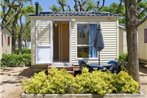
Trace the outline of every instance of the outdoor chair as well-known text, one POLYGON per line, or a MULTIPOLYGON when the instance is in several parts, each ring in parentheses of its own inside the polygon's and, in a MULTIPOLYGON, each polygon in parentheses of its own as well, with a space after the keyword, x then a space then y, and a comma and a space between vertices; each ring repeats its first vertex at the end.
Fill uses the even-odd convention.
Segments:
POLYGON ((120 69, 120 66, 118 62, 114 60, 109 61, 107 64, 103 65, 93 64, 89 65, 83 60, 79 60, 78 62, 80 66, 80 71, 82 71, 82 68, 85 67, 89 69, 89 72, 91 72, 95 70, 100 70, 104 71, 108 70, 113 73, 119 73, 120 69))
POLYGON ((106 64, 111 64, 111 67, 108 69, 113 73, 119 73, 121 69, 120 66, 119 62, 115 60, 111 60, 106 64))
POLYGON ((89 69, 89 72, 91 72, 95 70, 90 66, 83 60, 79 60, 78 62, 80 66, 80 71, 82 71, 82 67, 83 68, 85 67, 89 69))

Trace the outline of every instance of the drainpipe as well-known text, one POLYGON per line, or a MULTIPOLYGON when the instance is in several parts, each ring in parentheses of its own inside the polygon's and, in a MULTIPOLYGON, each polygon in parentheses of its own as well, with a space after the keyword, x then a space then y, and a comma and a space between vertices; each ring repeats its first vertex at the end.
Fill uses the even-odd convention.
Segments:
POLYGON ((36 12, 35 10, 35 15, 38 15, 38 11, 39 3, 37 2, 35 2, 35 6, 36 12))

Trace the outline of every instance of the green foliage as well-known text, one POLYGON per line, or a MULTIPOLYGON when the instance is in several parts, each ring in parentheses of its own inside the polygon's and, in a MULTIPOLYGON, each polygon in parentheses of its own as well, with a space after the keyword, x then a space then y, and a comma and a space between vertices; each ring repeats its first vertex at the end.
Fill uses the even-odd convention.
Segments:
POLYGON ((139 86, 137 82, 133 80, 133 78, 123 71, 118 74, 113 74, 108 71, 104 72, 100 71, 94 71, 91 73, 89 73, 87 68, 85 68, 82 70, 82 74, 78 75, 75 78, 64 69, 59 70, 55 68, 51 68, 49 71, 49 75, 47 76, 44 71, 34 75, 30 80, 22 82, 22 87, 25 93, 30 94, 48 94, 46 93, 53 94, 73 94, 71 93, 78 94, 83 94, 87 93, 98 94, 103 95, 107 93, 138 93, 138 90, 139 86))
POLYGON ((127 67, 128 61, 128 54, 122 54, 120 55, 118 60, 119 60, 121 66, 121 70, 127 71, 128 67, 127 69, 128 65, 127 67))
MULTIPOLYGON (((25 48, 23 49, 22 50, 22 54, 31 54, 31 49, 25 48)), ((19 54, 19 50, 17 48, 15 51, 16 54, 19 54)))
POLYGON ((75 93, 90 93, 103 95, 107 93, 111 93, 113 91, 113 87, 111 83, 111 82, 113 78, 112 79, 112 74, 109 72, 93 71, 95 72, 90 73, 89 74, 88 69, 84 68, 81 75, 76 76, 75 81, 77 85, 78 88, 76 89, 75 93))
POLYGON ((31 66, 31 54, 23 54, 22 57, 22 62, 20 63, 22 63, 26 66, 31 66))
POLYGON ((23 81, 22 83, 22 87, 25 93, 30 93, 39 94, 37 93, 44 94, 48 93, 52 94, 56 94, 56 93, 58 94, 73 93, 74 89, 73 91, 74 86, 73 85, 74 81, 74 77, 65 70, 64 69, 62 70, 57 70, 56 68, 52 68, 51 70, 50 68, 49 75, 50 74, 47 78, 47 74, 46 76, 44 71, 37 74, 36 73, 34 77, 32 77, 30 81, 23 81))
POLYGON ((49 77, 48 81, 49 79, 49 81, 52 85, 52 87, 49 93, 51 93, 56 94, 54 93, 62 94, 69 93, 73 93, 73 89, 74 85, 73 82, 74 84, 74 77, 70 74, 64 69, 59 70, 55 68, 52 68, 51 70, 50 68, 49 75, 50 73, 49 77))
POLYGON ((61 8, 56 6, 57 5, 51 5, 50 9, 54 12, 60 12, 61 10, 61 8))
POLYGON ((44 71, 43 71, 39 73, 34 75, 30 80, 31 81, 22 81, 22 85, 24 85, 22 87, 26 94, 27 93, 32 93, 36 94, 40 93, 44 93, 43 89, 44 90, 45 90, 45 86, 47 86, 47 84, 49 88, 49 86, 46 82, 47 78, 47 76, 46 76, 44 71))
MULTIPOLYGON (((1 15, 2 23, 1 23, 3 28, 7 29, 12 36, 14 43, 12 43, 12 46, 15 46, 15 42, 17 38, 18 34, 19 36, 19 40, 20 38, 19 42, 23 40, 24 39, 22 38, 27 38, 24 36, 29 35, 30 37, 30 33, 25 30, 27 29, 31 29, 29 25, 30 25, 30 19, 29 14, 34 12, 35 10, 34 11, 34 6, 32 6, 32 0, 1 0, 1 4, 0 4, 2 8, 1 15), (21 37, 22 39, 20 39, 21 37)), ((15 48, 12 48, 12 52, 14 53, 15 52, 15 48)))
POLYGON ((127 62, 128 60, 128 54, 121 54, 119 57, 119 61, 122 62, 127 62))
POLYGON ((29 54, 24 54, 20 55, 16 54, 3 54, 1 62, 1 66, 4 67, 15 67, 25 65, 26 66, 30 66, 31 64, 31 55, 29 54))
POLYGON ((114 84, 113 84, 115 88, 114 92, 119 93, 138 93, 138 90, 139 86, 138 82, 137 82, 134 80, 133 79, 131 76, 129 76, 127 72, 121 71, 118 75, 114 75, 114 84))

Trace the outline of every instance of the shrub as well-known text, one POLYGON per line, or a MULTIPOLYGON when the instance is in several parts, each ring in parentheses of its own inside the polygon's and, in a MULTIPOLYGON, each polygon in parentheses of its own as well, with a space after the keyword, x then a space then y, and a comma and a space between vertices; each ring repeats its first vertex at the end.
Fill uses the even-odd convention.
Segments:
MULTIPOLYGON (((31 49, 25 48, 22 49, 22 54, 31 54, 31 49)), ((15 51, 16 54, 19 54, 19 50, 17 48, 15 51)))
POLYGON ((31 65, 31 55, 29 54, 24 54, 20 55, 16 54, 3 54, 1 61, 1 66, 4 67, 15 67, 24 65, 29 66, 31 65))
POLYGON ((118 74, 113 74, 108 71, 104 72, 100 71, 94 71, 91 73, 88 72, 88 69, 84 68, 82 71, 82 74, 78 75, 75 77, 74 77, 65 70, 59 70, 55 68, 51 68, 49 71, 49 75, 47 76, 44 71, 34 75, 29 81, 23 81, 22 83, 22 87, 25 93, 30 94, 48 94, 46 93, 53 94, 69 94, 73 93, 77 94, 81 93, 82 94, 88 93, 97 94, 103 95, 107 93, 138 93, 138 87, 139 87, 137 82, 133 80, 133 78, 123 71, 118 74))
POLYGON ((119 61, 122 62, 127 62, 128 60, 128 54, 121 54, 119 57, 119 61))
POLYGON ((22 57, 22 63, 26 66, 31 66, 31 54, 23 54, 22 57))
POLYGON ((39 73, 34 75, 30 80, 31 81, 22 81, 22 85, 24 85, 22 87, 26 94, 27 93, 34 93, 32 94, 44 93, 42 92, 47 93, 45 92, 46 90, 45 89, 46 87, 44 86, 48 85, 47 87, 47 90, 50 85, 47 84, 49 83, 49 82, 46 84, 47 77, 44 71, 43 71, 39 73))
POLYGON ((75 92, 73 92, 74 90, 74 77, 65 70, 67 69, 63 69, 59 70, 55 68, 51 68, 53 69, 50 69, 48 79, 50 83, 51 85, 52 83, 52 87, 50 91, 49 92, 49 93, 56 94, 57 93, 58 94, 73 93, 75 92))
POLYGON ((127 71, 128 67, 127 69, 128 65, 127 67, 128 61, 128 54, 121 54, 119 57, 119 62, 121 66, 121 70, 126 71, 127 71))
POLYGON ((73 93, 74 90, 73 89, 74 77, 65 70, 64 69, 59 71, 60 70, 58 70, 55 68, 51 68, 50 70, 50 74, 47 78, 47 74, 46 76, 44 71, 34 75, 34 77, 32 77, 30 81, 23 81, 22 83, 22 87, 25 93, 29 93, 29 94, 31 93, 36 94, 41 93, 39 94, 44 94, 48 93, 53 94, 57 93, 58 94, 73 93))
POLYGON ((121 72, 115 75, 114 74, 114 79, 113 77, 114 81, 113 85, 115 88, 114 92, 119 93, 138 93, 138 90, 139 86, 138 82, 137 82, 134 80, 133 79, 131 76, 129 76, 127 72, 121 71, 121 72))
POLYGON ((113 88, 113 86, 111 84, 112 78, 112 74, 110 72, 94 71, 91 73, 88 72, 88 69, 84 68, 82 71, 82 74, 81 75, 77 75, 75 79, 75 81, 77 85, 78 88, 76 89, 75 93, 90 93, 103 95, 107 93, 111 93, 113 88))

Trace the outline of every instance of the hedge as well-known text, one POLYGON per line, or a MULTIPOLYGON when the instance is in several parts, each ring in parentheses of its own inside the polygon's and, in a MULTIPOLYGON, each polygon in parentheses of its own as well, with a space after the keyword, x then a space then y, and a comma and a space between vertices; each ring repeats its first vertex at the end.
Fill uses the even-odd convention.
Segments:
POLYGON ((49 71, 49 75, 46 75, 44 71, 34 75, 31 79, 22 81, 22 87, 24 91, 24 93, 29 94, 88 94, 86 93, 105 95, 103 94, 114 93, 138 93, 139 86, 138 82, 135 81, 127 72, 123 71, 117 74, 112 74, 112 73, 108 71, 104 72, 100 71, 94 71, 91 73, 90 74, 87 68, 85 68, 83 69, 81 74, 75 77, 67 72, 65 69, 58 70, 57 68, 51 68, 49 71))
POLYGON ((3 54, 1 61, 1 67, 12 67, 25 66, 30 66, 31 64, 31 54, 24 54, 20 55, 16 54, 3 54))
MULTIPOLYGON (((25 48, 22 49, 22 54, 31 54, 31 49, 25 48)), ((19 50, 17 48, 15 51, 15 54, 19 54, 19 50)))

